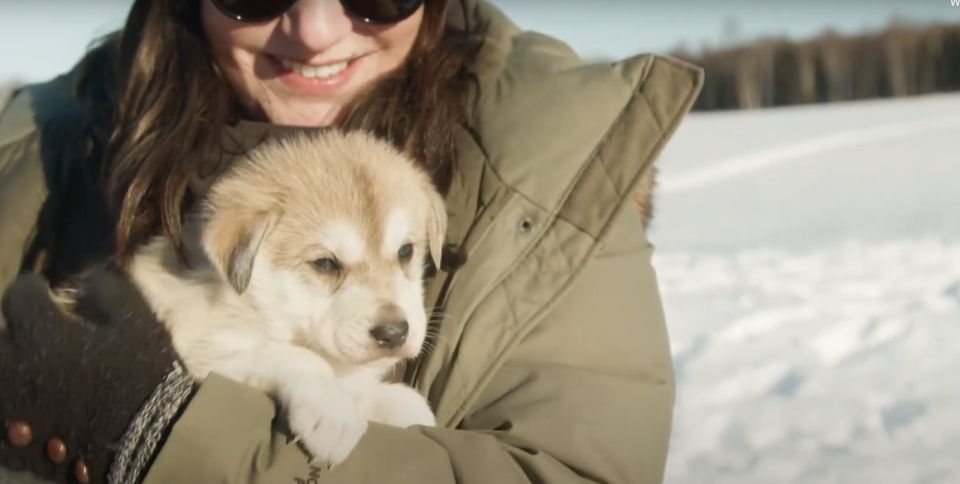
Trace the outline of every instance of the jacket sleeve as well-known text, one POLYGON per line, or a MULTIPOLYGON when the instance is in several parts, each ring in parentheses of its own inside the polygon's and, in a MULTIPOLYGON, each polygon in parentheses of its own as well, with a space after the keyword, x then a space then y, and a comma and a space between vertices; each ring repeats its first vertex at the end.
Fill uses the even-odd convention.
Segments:
MULTIPOLYGON (((79 129, 80 114, 73 96, 73 73, 68 73, 41 84, 28 85, 16 90, 7 104, 0 112, 0 292, 12 283, 21 271, 40 271, 44 264, 45 251, 32 246, 39 240, 45 243, 50 234, 40 229, 42 222, 57 220, 58 200, 65 175, 70 171, 64 168, 65 160, 71 159, 81 138, 79 129), (52 141, 45 144, 44 139, 52 141)), ((5 324, 0 315, 0 328, 5 324)))
POLYGON ((270 425, 276 415, 273 403, 263 394, 215 375, 204 383, 175 426, 147 476, 146 482, 325 483, 463 484, 578 483, 588 482, 653 483, 662 481, 671 424, 674 384, 669 347, 655 278, 650 259, 652 251, 643 234, 638 213, 625 209, 603 242, 603 246, 556 309, 513 352, 466 419, 455 429, 418 427, 402 429, 372 424, 351 456, 342 465, 327 471, 311 468, 304 453, 270 425))
MULTIPOLYGON (((38 219, 47 197, 48 191, 44 167, 39 154, 40 148, 39 135, 32 127, 32 119, 24 119, 29 109, 22 104, 28 103, 27 96, 21 94, 14 97, 0 116, 0 291, 6 288, 19 273, 26 249, 35 235, 38 219)), ((0 328, 4 325, 0 316, 0 328)))

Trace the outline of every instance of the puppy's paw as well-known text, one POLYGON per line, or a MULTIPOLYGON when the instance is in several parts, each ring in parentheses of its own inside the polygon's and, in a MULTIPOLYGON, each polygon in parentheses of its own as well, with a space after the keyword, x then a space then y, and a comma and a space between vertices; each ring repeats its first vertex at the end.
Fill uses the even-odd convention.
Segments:
POLYGON ((292 431, 301 444, 313 458, 312 464, 327 468, 340 464, 346 459, 367 429, 368 422, 357 409, 355 400, 337 386, 325 386, 300 389, 292 392, 286 392, 284 404, 287 410, 288 420, 292 431))
POLYGON ((371 421, 404 428, 415 425, 436 426, 435 416, 428 403, 421 395, 411 388, 402 384, 385 384, 379 384, 374 394, 376 401, 370 408, 367 418, 371 421))

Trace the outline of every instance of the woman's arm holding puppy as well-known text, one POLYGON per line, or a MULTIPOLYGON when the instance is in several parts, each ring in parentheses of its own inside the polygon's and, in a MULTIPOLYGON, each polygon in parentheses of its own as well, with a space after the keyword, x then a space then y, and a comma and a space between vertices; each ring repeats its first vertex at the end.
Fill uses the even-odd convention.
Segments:
POLYGON ((276 412, 271 401, 255 391, 214 375, 208 379, 174 428, 145 482, 174 482, 180 480, 229 482, 410 483, 551 483, 596 482, 643 483, 662 481, 670 430, 674 383, 666 331, 647 242, 637 212, 625 209, 614 229, 609 233, 599 254, 590 262, 562 303, 518 346, 457 429, 414 427, 407 430, 373 423, 345 463, 326 472, 311 466, 296 444, 270 428, 276 412), (221 411, 228 404, 231 412, 221 411))

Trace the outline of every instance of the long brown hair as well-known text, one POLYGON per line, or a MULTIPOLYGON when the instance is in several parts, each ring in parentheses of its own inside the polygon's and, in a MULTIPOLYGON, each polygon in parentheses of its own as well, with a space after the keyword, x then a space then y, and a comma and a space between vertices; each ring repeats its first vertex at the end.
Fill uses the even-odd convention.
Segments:
MULTIPOLYGON (((123 265, 144 240, 161 230, 180 249, 182 245, 181 213, 192 201, 188 183, 198 169, 196 160, 214 157, 222 147, 223 133, 237 106, 229 84, 217 70, 201 29, 199 0, 136 0, 124 28, 91 51, 82 62, 77 91, 84 107, 89 158, 99 162, 106 202, 116 219, 115 248, 118 261, 123 265)), ((417 159, 432 175, 440 190, 447 190, 454 153, 455 132, 467 116, 467 104, 472 78, 467 67, 481 45, 480 26, 472 31, 457 31, 446 27, 446 0, 425 0, 423 24, 405 65, 378 82, 346 108, 338 125, 348 129, 366 129, 383 136, 417 159)))

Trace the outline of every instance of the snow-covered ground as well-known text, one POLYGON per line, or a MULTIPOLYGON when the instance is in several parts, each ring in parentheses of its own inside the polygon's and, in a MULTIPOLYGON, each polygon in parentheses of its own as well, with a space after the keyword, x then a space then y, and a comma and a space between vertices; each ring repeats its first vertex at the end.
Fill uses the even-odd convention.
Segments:
POLYGON ((661 158, 661 190, 651 239, 658 247, 656 259, 679 379, 674 433, 666 480, 670 483, 960 483, 960 215, 960 94, 916 98, 691 116, 661 158))

